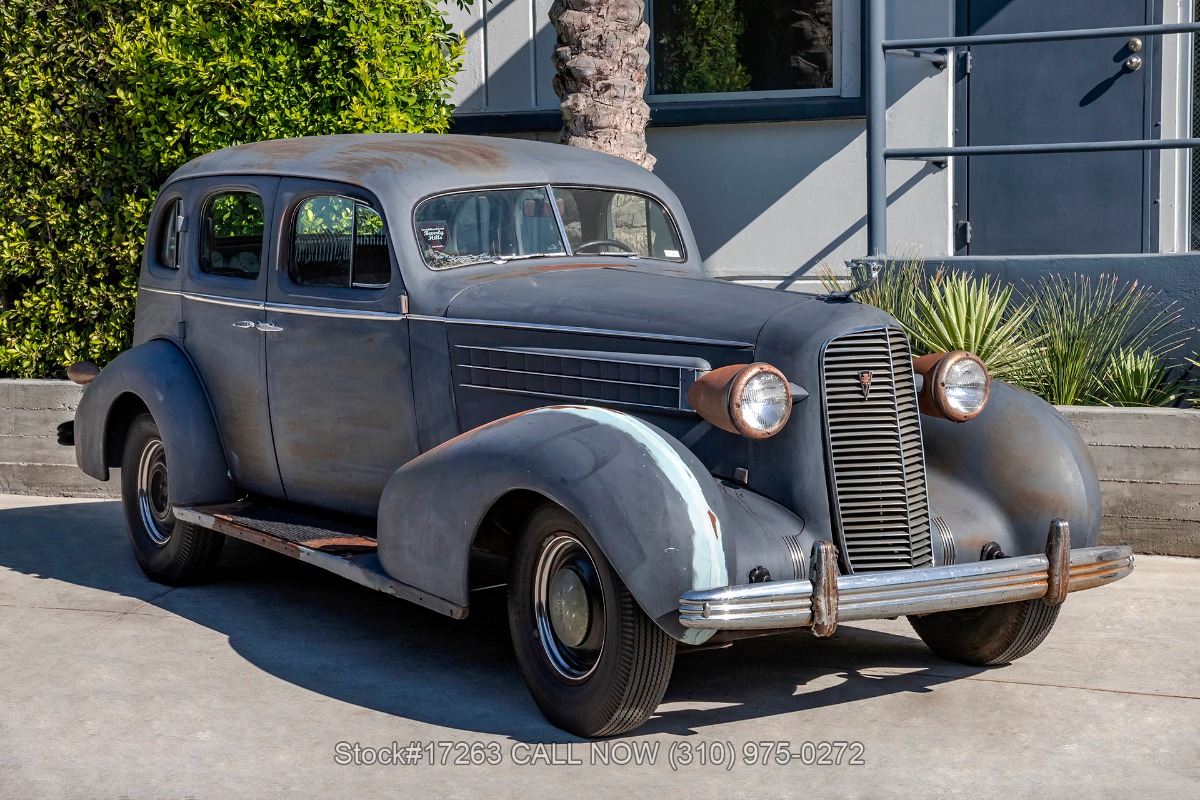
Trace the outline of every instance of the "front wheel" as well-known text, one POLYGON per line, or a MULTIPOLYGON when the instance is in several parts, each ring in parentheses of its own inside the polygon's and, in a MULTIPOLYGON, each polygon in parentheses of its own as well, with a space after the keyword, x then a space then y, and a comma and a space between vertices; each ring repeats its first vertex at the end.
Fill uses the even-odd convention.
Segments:
POLYGON ((985 666, 1007 663, 1027 655, 1042 643, 1057 619, 1061 605, 1047 605, 1041 598, 979 608, 935 613, 909 617, 909 622, 924 642, 937 654, 947 659, 970 665, 985 666))
POLYGON ((584 737, 613 736, 636 728, 648 719, 664 696, 673 666, 676 643, 641 610, 584 527, 560 506, 544 505, 533 513, 520 535, 512 558, 508 595, 509 624, 517 660, 533 699, 549 721, 566 731, 584 737))
POLYGON ((127 434, 121 469, 122 501, 127 530, 134 555, 145 575, 158 583, 175 586, 198 582, 207 576, 216 565, 224 540, 221 534, 178 521, 170 503, 165 443, 152 416, 144 413, 134 420, 127 434))

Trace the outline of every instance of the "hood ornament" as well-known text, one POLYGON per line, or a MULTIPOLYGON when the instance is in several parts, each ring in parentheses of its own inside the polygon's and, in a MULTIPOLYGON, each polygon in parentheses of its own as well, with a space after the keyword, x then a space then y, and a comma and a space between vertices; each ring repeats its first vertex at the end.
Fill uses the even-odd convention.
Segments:
POLYGON ((873 377, 873 371, 865 370, 858 373, 859 380, 863 395, 862 398, 864 402, 868 400, 873 377))

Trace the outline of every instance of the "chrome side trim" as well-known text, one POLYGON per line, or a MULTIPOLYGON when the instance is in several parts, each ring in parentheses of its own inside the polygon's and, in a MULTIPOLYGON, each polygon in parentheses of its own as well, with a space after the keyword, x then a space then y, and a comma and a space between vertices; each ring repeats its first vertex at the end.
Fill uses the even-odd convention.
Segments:
MULTIPOLYGON (((841 622, 940 612, 1000 604, 1046 597, 1049 586, 1049 561, 1046 555, 1035 555, 918 569, 839 576, 836 581, 839 600, 838 616, 841 622)), ((684 627, 720 630, 744 630, 804 627, 812 624, 813 582, 802 580, 741 585, 686 592, 680 597, 680 621, 684 627)), ((1134 565, 1133 551, 1127 544, 1070 550, 1068 592, 1081 591, 1114 582, 1130 574, 1134 565)))
POLYGON ((240 300, 205 294, 188 292, 166 292, 162 290, 151 290, 159 293, 168 294, 175 294, 187 300, 223 306, 256 310, 263 310, 265 303, 258 301, 240 300))
POLYGON ((287 313, 350 318, 410 320, 476 326, 484 326, 526 330, 538 330, 562 333, 573 333, 623 338, 707 345, 743 349, 753 349, 753 344, 748 342, 634 331, 480 319, 458 319, 418 314, 397 314, 392 312, 362 311, 324 307, 234 300, 210 295, 144 287, 138 290, 160 294, 180 296, 186 299, 244 308, 265 309, 287 313))
POLYGON ((282 313, 324 317, 356 319, 369 319, 404 320, 406 315, 388 312, 348 309, 270 302, 266 302, 266 310, 282 313))
POLYGON ((626 338, 710 345, 743 349, 753 349, 753 344, 747 342, 665 334, 650 332, 639 332, 608 329, 506 321, 465 318, 449 318, 409 313, 408 318, 412 320, 475 326, 483 326, 530 330, 536 330, 606 336, 617 338, 626 338))

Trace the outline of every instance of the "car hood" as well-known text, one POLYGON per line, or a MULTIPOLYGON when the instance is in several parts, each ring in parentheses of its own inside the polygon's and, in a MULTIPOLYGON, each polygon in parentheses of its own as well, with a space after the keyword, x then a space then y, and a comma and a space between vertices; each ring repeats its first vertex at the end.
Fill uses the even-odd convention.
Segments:
POLYGON ((648 272, 626 267, 599 266, 590 268, 531 269, 486 280, 467 287, 454 296, 445 311, 448 318, 615 331, 654 336, 696 338, 753 346, 767 321, 786 309, 821 308, 826 302, 812 295, 751 287, 685 273, 671 274, 648 272))

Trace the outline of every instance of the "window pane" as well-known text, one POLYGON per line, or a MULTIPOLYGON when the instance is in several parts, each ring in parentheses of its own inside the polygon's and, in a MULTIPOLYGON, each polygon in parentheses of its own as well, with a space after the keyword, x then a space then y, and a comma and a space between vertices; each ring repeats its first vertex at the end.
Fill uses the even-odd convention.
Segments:
POLYGON ((675 94, 832 88, 833 84, 833 0, 685 0, 679 3, 662 0, 653 3, 652 61, 654 94, 675 94))
POLYGON ((664 209, 658 201, 644 195, 600 189, 553 187, 572 251, 579 255, 618 254, 683 261, 683 253, 679 238, 664 209))
POLYGON ((468 192, 432 198, 421 203, 415 214, 415 233, 427 265, 436 269, 485 262, 489 260, 565 254, 554 213, 544 188, 468 192))
POLYGON ((391 268, 387 237, 382 219, 379 214, 365 204, 358 203, 353 261, 353 286, 380 287, 390 284, 391 268))
POLYGON ((160 265, 172 269, 177 268, 177 251, 178 243, 177 218, 181 212, 181 204, 178 200, 171 203, 163 215, 159 225, 157 244, 157 260, 160 265))
POLYGON ((262 258, 264 231, 264 212, 261 198, 253 192, 231 192, 214 196, 206 206, 200 250, 200 267, 203 272, 210 274, 252 279, 258 277, 262 258))
POLYGON ((351 251, 354 227, 355 201, 341 197, 322 196, 306 200, 300 207, 295 218, 293 242, 289 274, 293 282, 303 285, 346 287, 351 286, 351 251))

